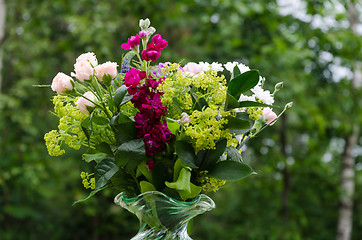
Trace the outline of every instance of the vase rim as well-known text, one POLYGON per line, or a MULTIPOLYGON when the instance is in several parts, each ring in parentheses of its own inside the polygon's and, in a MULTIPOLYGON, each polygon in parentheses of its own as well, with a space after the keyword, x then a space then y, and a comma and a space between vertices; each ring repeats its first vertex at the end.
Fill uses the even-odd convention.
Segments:
POLYGON ((134 201, 147 195, 155 195, 153 194, 159 195, 168 199, 176 203, 181 204, 192 205, 198 202, 203 198, 205 198, 205 197, 209 199, 213 202, 211 198, 204 194, 199 194, 194 200, 190 201, 183 201, 175 199, 161 192, 157 191, 148 191, 131 198, 128 198, 125 192, 122 192, 117 195, 116 198, 117 199, 121 198, 122 200, 123 201, 129 203, 134 201))

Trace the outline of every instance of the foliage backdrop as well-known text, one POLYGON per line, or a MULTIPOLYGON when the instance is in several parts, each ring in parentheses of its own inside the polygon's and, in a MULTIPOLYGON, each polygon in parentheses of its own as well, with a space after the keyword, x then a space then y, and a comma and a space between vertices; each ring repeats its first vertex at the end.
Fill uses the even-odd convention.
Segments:
MULTIPOLYGON (((138 19, 148 17, 161 35, 169 41, 169 45, 161 57, 161 61, 213 61, 224 62, 237 60, 259 70, 268 80, 269 91, 278 81, 283 81, 285 88, 278 96, 279 102, 285 103, 292 99, 295 105, 276 126, 263 132, 263 138, 252 140, 243 158, 259 173, 237 184, 233 184, 212 195, 217 205, 215 210, 195 219, 193 235, 195 239, 291 239, 335 239, 339 202, 340 162, 344 150, 345 138, 350 133, 353 122, 361 124, 360 91, 353 89, 348 77, 335 82, 330 68, 337 58, 342 66, 350 69, 352 61, 361 56, 361 38, 352 34, 350 30, 337 25, 325 30, 318 28, 291 15, 281 15, 277 1, 247 0, 243 1, 225 0, 146 1, 114 0, 107 1, 89 0, 72 1, 68 0, 43 1, 7 0, 6 37, 1 46, 3 50, 3 79, 0 96, 0 239, 129 239, 138 229, 138 219, 113 204, 115 193, 109 191, 83 204, 72 207, 70 203, 87 195, 87 191, 83 190, 79 174, 88 167, 82 163, 80 153, 70 153, 58 158, 48 157, 44 144, 43 134, 56 127, 56 118, 49 115, 52 93, 50 89, 34 88, 35 84, 49 84, 57 72, 71 73, 72 64, 81 53, 91 51, 96 53, 99 62, 118 61, 122 54, 120 46, 137 29, 138 19), (333 58, 323 58, 327 54, 333 58)), ((356 188, 352 239, 362 239, 362 167, 361 153, 356 153, 356 188)), ((305 1, 310 16, 326 14, 328 3, 337 1, 305 1)), ((347 11, 334 16, 338 21, 346 21, 347 11)))

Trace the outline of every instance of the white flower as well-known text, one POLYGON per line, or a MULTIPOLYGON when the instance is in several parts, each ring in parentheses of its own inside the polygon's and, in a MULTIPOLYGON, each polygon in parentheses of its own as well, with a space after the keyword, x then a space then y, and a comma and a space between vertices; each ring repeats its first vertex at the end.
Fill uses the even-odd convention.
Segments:
POLYGON ((238 63, 239 62, 226 62, 228 63, 224 64, 225 68, 230 72, 232 73, 234 68, 238 63))
POLYGON ((259 85, 258 85, 251 89, 251 90, 255 95, 255 97, 261 100, 266 104, 271 105, 274 103, 274 99, 270 91, 266 90, 266 91, 262 89, 259 85))
POLYGON ((256 95, 250 96, 248 96, 241 94, 239 100, 239 102, 246 101, 254 101, 255 102, 256 101, 255 96, 256 95))
POLYGON ((79 56, 76 60, 77 63, 83 61, 89 62, 93 67, 97 66, 98 64, 98 60, 97 62, 96 55, 92 52, 86 52, 88 53, 84 53, 79 56))
POLYGON ((200 69, 204 72, 210 70, 210 64, 206 62, 199 62, 198 65, 200 69))
POLYGON ((211 69, 217 72, 223 71, 225 69, 221 66, 223 65, 217 62, 213 62, 211 65, 211 69))
POLYGON ((139 26, 142 30, 147 29, 150 25, 150 21, 147 17, 145 20, 141 19, 139 21, 139 26))
POLYGON ((224 65, 227 70, 231 73, 233 73, 233 70, 235 66, 238 66, 239 70, 241 74, 245 72, 250 71, 250 68, 247 66, 241 63, 239 63, 235 61, 233 62, 228 62, 225 64, 224 65))
POLYGON ((51 87, 52 90, 57 92, 57 94, 65 94, 66 91, 69 91, 73 89, 73 79, 67 75, 63 73, 59 72, 53 79, 51 87))
POLYGON ((250 71, 250 68, 247 66, 241 63, 239 63, 238 66, 239 69, 241 74, 245 72, 250 71))

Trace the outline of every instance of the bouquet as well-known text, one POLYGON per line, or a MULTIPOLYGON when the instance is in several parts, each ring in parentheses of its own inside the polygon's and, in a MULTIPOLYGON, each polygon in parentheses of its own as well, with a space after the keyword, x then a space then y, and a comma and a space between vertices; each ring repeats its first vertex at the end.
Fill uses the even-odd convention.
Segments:
POLYGON ((242 159, 242 146, 266 127, 273 125, 282 113, 292 105, 286 105, 279 115, 273 112, 274 96, 282 87, 282 83, 278 83, 272 93, 263 89, 265 78, 261 77, 257 71, 237 62, 220 63, 192 62, 183 65, 169 62, 154 64, 169 43, 158 34, 154 35, 156 30, 150 26, 150 20, 140 20, 140 31, 122 44, 121 48, 127 51, 119 64, 112 62, 99 64, 94 53, 84 53, 77 58, 71 76, 59 72, 54 78, 51 87, 58 94, 53 98, 54 112, 60 118, 58 128, 45 134, 46 145, 50 156, 58 156, 64 153, 64 144, 77 150, 84 146, 85 151, 81 158, 94 167, 93 173, 81 172, 83 187, 93 190, 85 200, 107 187, 126 193, 130 197, 149 191, 160 191, 178 200, 187 201, 194 198, 203 192, 217 191, 228 181, 236 181, 255 173, 242 159))

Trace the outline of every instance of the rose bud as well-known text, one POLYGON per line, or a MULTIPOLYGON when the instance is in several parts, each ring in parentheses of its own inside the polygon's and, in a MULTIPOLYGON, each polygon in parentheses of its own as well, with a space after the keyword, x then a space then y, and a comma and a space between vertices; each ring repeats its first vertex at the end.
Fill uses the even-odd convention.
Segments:
POLYGON ((89 114, 89 112, 88 108, 93 108, 95 106, 93 102, 95 102, 96 97, 95 96, 92 92, 89 91, 83 94, 84 97, 80 97, 76 102, 76 104, 80 111, 86 114, 89 114), (92 101, 89 101, 90 100, 92 101))
POLYGON ((66 91, 71 91, 73 88, 73 79, 69 76, 63 73, 59 72, 53 79, 51 87, 51 89, 59 94, 65 94, 66 91))

